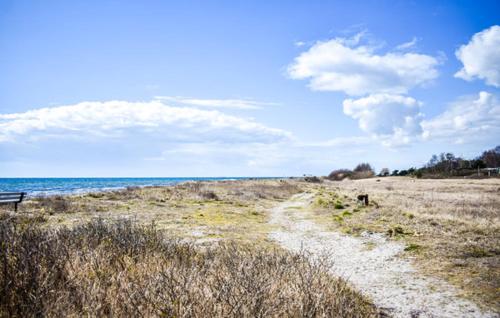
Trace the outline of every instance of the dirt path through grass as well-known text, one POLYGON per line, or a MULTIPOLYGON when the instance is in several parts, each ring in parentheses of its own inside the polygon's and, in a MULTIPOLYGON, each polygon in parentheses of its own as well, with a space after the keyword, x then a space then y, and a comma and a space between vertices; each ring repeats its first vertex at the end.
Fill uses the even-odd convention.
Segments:
POLYGON ((456 290, 445 282, 434 278, 424 277, 418 274, 408 260, 401 259, 397 256, 404 249, 404 245, 397 242, 386 240, 382 234, 367 234, 360 237, 354 237, 335 232, 327 231, 320 225, 311 220, 305 210, 312 198, 312 194, 303 193, 294 196, 288 201, 282 203, 270 210, 270 223, 279 229, 271 233, 271 238, 289 250, 296 251, 303 249, 316 259, 327 256, 332 262, 332 272, 348 281, 365 294, 372 298, 375 304, 390 316, 401 317, 495 317, 495 314, 483 312, 473 303, 456 296, 456 290))

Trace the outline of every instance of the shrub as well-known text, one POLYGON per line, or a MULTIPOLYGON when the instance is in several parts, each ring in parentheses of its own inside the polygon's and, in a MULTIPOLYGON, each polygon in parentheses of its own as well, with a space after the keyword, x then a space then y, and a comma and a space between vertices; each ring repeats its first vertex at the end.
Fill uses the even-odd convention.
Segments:
POLYGON ((354 168, 352 178, 355 179, 359 179, 370 178, 374 176, 375 176, 375 174, 374 170, 369 163, 360 163, 354 168))
POLYGON ((464 255, 466 258, 480 258, 493 256, 494 255, 490 252, 480 247, 476 246, 468 248, 465 252, 464 255))
POLYGON ((208 191, 200 191, 199 194, 200 197, 206 200, 213 200, 217 201, 220 199, 214 191, 206 190, 208 191))
POLYGON ((379 176, 384 177, 389 176, 390 174, 390 172, 388 168, 382 168, 379 174, 379 176))
POLYGON ((66 213, 71 212, 71 204, 69 200, 65 197, 60 195, 52 196, 39 197, 34 200, 35 205, 49 213, 66 213))
POLYGON ((339 170, 335 170, 330 173, 327 178, 330 180, 336 181, 340 181, 346 178, 350 178, 352 174, 352 171, 348 169, 337 169, 339 170))
POLYGON ((373 171, 361 171, 357 172, 354 172, 351 177, 353 179, 362 179, 371 178, 375 175, 373 171))
POLYGON ((342 203, 338 202, 336 204, 335 202, 334 208, 337 209, 344 209, 344 205, 342 203))
POLYGON ((321 183, 322 181, 321 179, 316 176, 305 176, 304 179, 305 182, 316 183, 321 183))
POLYGON ((168 238, 151 226, 140 226, 128 221, 109 223, 98 220, 69 229, 45 230, 33 223, 22 225, 6 220, 0 221, 0 287, 0 317, 63 316, 139 316, 198 317, 376 317, 376 310, 372 305, 340 280, 329 275, 330 264, 321 259, 311 262, 302 254, 297 255, 280 250, 260 249, 227 243, 203 249, 168 238))
POLYGON ((404 249, 404 251, 410 252, 412 251, 416 251, 421 249, 421 246, 417 244, 411 243, 407 245, 404 249))

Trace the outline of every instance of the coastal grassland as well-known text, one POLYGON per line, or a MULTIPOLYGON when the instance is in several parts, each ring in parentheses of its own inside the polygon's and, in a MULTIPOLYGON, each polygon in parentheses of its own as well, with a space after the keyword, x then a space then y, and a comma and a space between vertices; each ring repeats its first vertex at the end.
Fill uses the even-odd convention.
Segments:
POLYGON ((46 317, 115 316, 208 317, 377 317, 376 308, 366 299, 353 290, 342 280, 332 277, 328 272, 329 264, 323 260, 312 262, 304 254, 292 254, 279 249, 268 249, 244 244, 224 243, 203 247, 167 236, 165 231, 158 230, 154 224, 147 225, 129 220, 95 220, 68 227, 46 227, 39 223, 8 217, 0 221, 0 317, 46 317))
POLYGON ((157 228, 179 238, 196 240, 200 244, 210 244, 214 241, 229 239, 248 243, 270 245, 267 235, 270 229, 267 223, 267 209, 279 201, 284 200, 301 191, 301 183, 289 180, 238 180, 234 181, 188 182, 168 187, 127 188, 123 190, 70 196, 55 196, 30 200, 20 205, 18 217, 37 217, 46 227, 63 226, 74 226, 97 217, 109 220, 127 218, 143 224, 155 223, 157 228))
POLYGON ((500 306, 498 295, 500 291, 500 179, 490 179, 474 180, 452 179, 429 180, 400 177, 387 177, 359 180, 348 180, 340 182, 326 182, 309 190, 316 193, 309 209, 317 220, 333 230, 338 230, 351 235, 358 235, 364 232, 385 233, 389 239, 398 240, 407 245, 402 256, 413 259, 421 271, 429 275, 442 277, 459 288, 463 295, 499 312, 500 306), (357 194, 368 194, 371 202, 369 206, 365 207, 358 204, 356 198, 357 194))

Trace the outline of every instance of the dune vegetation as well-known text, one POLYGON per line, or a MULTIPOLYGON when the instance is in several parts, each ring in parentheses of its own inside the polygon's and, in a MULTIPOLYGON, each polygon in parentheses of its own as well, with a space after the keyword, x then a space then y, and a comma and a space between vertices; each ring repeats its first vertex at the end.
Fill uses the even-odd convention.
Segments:
POLYGON ((0 315, 5 317, 64 316, 150 316, 183 317, 309 317, 320 316, 365 317, 375 316, 376 312, 373 306, 344 282, 329 275, 326 262, 309 262, 304 255, 296 255, 279 250, 256 249, 252 246, 222 244, 207 248, 202 248, 170 238, 153 226, 142 226, 129 221, 111 221, 95 220, 72 228, 42 229, 38 223, 19 223, 12 218, 0 221, 0 267, 0 283, 2 287, 0 301, 0 315))
POLYGON ((500 221, 500 179, 454 179, 431 180, 402 177, 375 177, 370 179, 334 181, 323 179, 249 180, 185 183, 169 187, 128 188, 123 190, 67 196, 32 198, 20 205, 17 215, 7 206, 0 207, 2 243, 0 247, 1 316, 91 316, 114 315, 179 316, 265 316, 316 317, 321 316, 368 317, 380 315, 380 311, 366 295, 362 294, 347 282, 331 274, 332 261, 309 258, 306 251, 297 253, 284 250, 270 235, 277 227, 269 220, 272 208, 300 193, 305 193, 312 199, 302 207, 290 206, 286 215, 306 214, 330 231, 355 236, 377 232, 387 240, 399 242, 406 246, 400 257, 411 260, 420 275, 438 277, 457 287, 463 297, 471 299, 485 308, 499 312, 498 295, 500 276, 500 221), (370 204, 366 207, 357 201, 358 194, 369 194, 370 204))

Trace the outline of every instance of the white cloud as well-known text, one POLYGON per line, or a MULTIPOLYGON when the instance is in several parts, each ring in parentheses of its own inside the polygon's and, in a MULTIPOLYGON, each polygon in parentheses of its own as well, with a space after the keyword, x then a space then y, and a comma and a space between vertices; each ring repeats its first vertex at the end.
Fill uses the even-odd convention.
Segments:
POLYGON ((345 114, 353 118, 358 120, 359 126, 362 130, 381 140, 384 145, 395 145, 408 144, 412 138, 419 135, 422 131, 420 124, 423 116, 420 111, 421 103, 413 98, 399 95, 381 94, 376 94, 358 99, 346 99, 343 103, 343 109, 345 114))
POLYGON ((56 136, 60 138, 73 137, 97 136, 101 138, 121 137, 127 135, 147 134, 153 138, 168 140, 217 140, 247 142, 273 142, 290 138, 291 134, 283 130, 265 126, 252 120, 224 114, 214 110, 202 110, 194 108, 168 106, 159 101, 143 102, 110 101, 106 102, 84 102, 73 105, 37 109, 22 113, 6 114, 0 114, 0 142, 14 141, 20 139, 48 138, 56 136))
POLYGON ((456 56, 463 64, 463 68, 455 74, 455 77, 461 78, 465 80, 470 81, 476 78, 485 80, 486 84, 491 85, 496 87, 500 87, 500 26, 496 25, 475 34, 469 42, 469 43, 460 47, 456 52, 456 56))
POLYGON ((432 119, 423 121, 422 126, 424 131, 423 135, 425 139, 441 139, 458 143, 464 143, 477 140, 483 141, 491 139, 492 141, 497 142, 500 135, 500 103, 498 97, 490 93, 482 91, 477 96, 462 97, 450 105, 447 110, 440 115, 432 119))
POLYGON ((404 94, 410 89, 417 86, 421 86, 434 80, 438 75, 436 68, 439 63, 439 59, 429 55, 413 53, 393 52, 382 54, 376 54, 377 46, 370 44, 364 45, 360 44, 362 33, 350 38, 337 38, 324 42, 318 42, 307 51, 300 54, 288 68, 288 75, 294 79, 309 79, 311 89, 322 91, 342 91, 349 95, 357 95, 381 93, 404 94))
POLYGON ((237 165, 244 166, 243 170, 258 175, 300 175, 304 173, 321 173, 325 174, 335 167, 345 166, 349 167, 353 165, 352 158, 369 153, 376 144, 364 137, 346 137, 337 138, 323 142, 299 142, 292 140, 265 144, 261 143, 234 144, 229 147, 218 142, 196 143, 185 143, 176 145, 165 151, 159 157, 147 158, 151 161, 167 162, 176 157, 186 158, 196 161, 196 166, 209 166, 215 162, 220 162, 227 166, 237 165), (361 143, 365 147, 358 147, 361 143))
POLYGON ((277 103, 263 102, 245 99, 205 99, 195 98, 176 96, 156 96, 155 98, 158 100, 163 100, 174 103, 183 105, 187 105, 200 107, 221 108, 249 109, 259 109, 265 106, 273 106, 278 105, 277 103))
POLYGON ((407 50, 415 47, 418 41, 419 40, 415 37, 413 37, 411 41, 403 43, 397 46, 396 47, 397 50, 407 50))
POLYGON ((358 146, 370 144, 376 141, 374 138, 366 136, 350 136, 346 137, 336 137, 328 140, 322 141, 304 143, 300 144, 305 147, 315 147, 322 148, 339 147, 354 146, 358 146))

